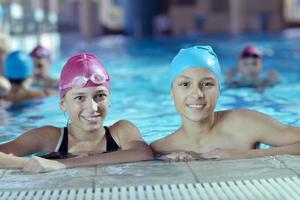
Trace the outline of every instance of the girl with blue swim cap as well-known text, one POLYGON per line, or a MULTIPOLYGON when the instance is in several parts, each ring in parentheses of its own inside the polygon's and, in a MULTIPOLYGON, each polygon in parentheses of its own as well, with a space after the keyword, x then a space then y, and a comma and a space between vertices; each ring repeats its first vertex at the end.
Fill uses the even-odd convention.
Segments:
POLYGON ((212 48, 208 46, 196 46, 180 50, 171 63, 170 75, 171 93, 176 109, 180 115, 182 123, 181 127, 171 134, 164 138, 157 140, 151 144, 152 149, 157 153, 163 155, 160 159, 172 161, 185 161, 207 159, 230 159, 247 158, 269 156, 280 154, 300 154, 300 127, 285 125, 278 122, 265 114, 250 110, 234 110, 214 111, 217 100, 220 94, 221 76, 218 59, 212 48), (256 149, 258 143, 268 144, 274 147, 269 149, 256 149))
POLYGON ((16 168, 24 170, 23 171, 40 172, 50 171, 65 168, 106 164, 130 162, 153 159, 152 151, 142 138, 137 127, 127 120, 120 120, 110 126, 104 126, 104 120, 108 112, 110 103, 110 78, 108 73, 104 66, 94 55, 86 53, 81 53, 70 58, 64 66, 61 72, 59 87, 60 97, 60 109, 69 116, 69 121, 66 127, 45 126, 28 131, 14 140, 0 145, 0 168, 16 168), (48 152, 42 157, 17 157, 25 155, 32 154, 38 152, 48 152), (48 160, 50 159, 60 159, 58 160, 48 160))
POLYGON ((36 90, 34 90, 30 87, 29 80, 32 75, 33 71, 33 64, 32 60, 28 54, 22 51, 15 51, 8 54, 5 59, 4 64, 3 74, 9 81, 12 87, 11 86, 10 92, 6 95, 4 97, 5 100, 11 102, 16 103, 42 97, 46 96, 44 92, 36 90))

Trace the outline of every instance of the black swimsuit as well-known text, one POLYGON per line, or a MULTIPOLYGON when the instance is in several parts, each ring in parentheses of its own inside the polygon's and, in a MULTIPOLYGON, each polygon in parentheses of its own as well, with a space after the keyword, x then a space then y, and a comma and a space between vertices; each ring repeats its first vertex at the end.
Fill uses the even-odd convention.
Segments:
MULTIPOLYGON (((64 127, 63 136, 60 146, 57 151, 46 155, 42 156, 43 158, 52 159, 60 159, 69 157, 72 154, 68 153, 68 128, 66 127, 64 127)), ((105 130, 105 135, 107 144, 106 147, 106 153, 120 150, 120 148, 111 135, 111 134, 108 127, 104 126, 105 130)))

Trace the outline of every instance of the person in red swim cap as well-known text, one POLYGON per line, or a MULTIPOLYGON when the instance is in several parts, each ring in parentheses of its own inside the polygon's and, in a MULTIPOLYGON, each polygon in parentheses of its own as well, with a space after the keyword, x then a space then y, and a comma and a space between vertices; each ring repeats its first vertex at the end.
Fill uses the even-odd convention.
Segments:
POLYGON ((36 88, 44 90, 45 92, 50 94, 54 94, 57 92, 58 84, 58 80, 51 77, 50 78, 51 60, 51 54, 50 50, 41 45, 37 45, 31 52, 30 55, 33 61, 34 65, 33 78, 32 76, 31 85, 36 88))
POLYGON ((261 50, 251 45, 249 45, 244 48, 239 57, 239 63, 237 67, 230 70, 226 72, 225 79, 225 84, 230 87, 250 87, 255 88, 260 90, 266 87, 273 86, 279 83, 279 76, 276 71, 270 69, 266 75, 264 74, 263 69, 263 54, 261 50))
POLYGON ((66 113, 69 118, 67 126, 62 128, 51 126, 46 126, 30 130, 14 140, 0 145, 0 164, 0 168, 20 168, 24 171, 39 172, 43 172, 66 168, 85 166, 130 162, 153 159, 152 151, 142 138, 136 126, 127 120, 120 120, 109 126, 104 126, 104 120, 108 112, 110 103, 110 78, 104 66, 94 55, 87 53, 81 53, 70 58, 64 66, 61 72, 59 87, 60 95, 60 107, 62 111, 66 113), (49 152, 41 157, 18 157, 25 155, 36 153, 37 152, 49 152))

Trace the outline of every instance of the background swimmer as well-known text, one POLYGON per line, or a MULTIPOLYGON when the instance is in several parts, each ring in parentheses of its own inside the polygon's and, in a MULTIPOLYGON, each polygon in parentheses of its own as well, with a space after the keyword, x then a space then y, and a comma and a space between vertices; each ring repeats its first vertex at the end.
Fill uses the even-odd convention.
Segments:
POLYGON ((12 46, 10 37, 6 33, 0 32, 0 99, 4 96, 8 94, 11 88, 11 84, 10 83, 3 75, 3 65, 7 54, 12 50, 12 46))
POLYGON ((279 83, 279 76, 277 72, 272 69, 269 69, 268 73, 264 78, 263 71, 263 53, 259 49, 254 46, 248 45, 243 50, 240 55, 238 67, 232 69, 226 72, 225 80, 225 84, 231 87, 251 87, 259 89, 264 89, 262 88, 273 86, 279 83))
POLYGON ((66 168, 104 164, 108 164, 149 160, 153 158, 151 148, 144 141, 140 135, 139 130, 130 122, 126 120, 120 120, 110 126, 104 126, 104 120, 108 112, 110 104, 110 78, 105 68, 97 59, 94 55, 86 53, 82 53, 70 58, 64 66, 61 72, 59 88, 60 96, 60 109, 69 116, 69 121, 66 127, 61 128, 52 126, 46 126, 28 131, 14 140, 0 145, 0 168, 20 168, 24 171, 42 172, 66 168), (49 152, 43 158, 37 157, 28 158, 20 156, 36 153, 37 152, 49 152), (44 158, 50 158, 55 159, 62 158, 59 160, 50 160, 44 158))
POLYGON ((12 44, 11 39, 9 35, 3 32, 0 32, 0 75, 3 75, 3 66, 5 58, 9 52, 10 53, 12 50, 12 44))
POLYGON ((41 98, 46 96, 44 92, 35 90, 30 87, 29 80, 32 75, 33 71, 33 64, 32 60, 29 55, 24 52, 20 51, 14 51, 7 55, 5 59, 4 66, 4 75, 9 81, 11 85, 10 91, 3 97, 6 101, 11 101, 9 102, 16 103, 31 100, 37 98, 41 98))
POLYGON ((46 92, 51 94, 57 91, 59 81, 50 77, 51 61, 51 54, 50 50, 41 45, 37 45, 32 51, 30 54, 33 60, 34 66, 34 70, 32 80, 32 86, 37 88, 42 89, 46 92))
POLYGON ((5 77, 1 76, 0 77, 0 99, 1 99, 8 94, 11 89, 11 85, 10 83, 5 77))
POLYGON ((221 75, 220 68, 217 56, 210 46, 195 46, 187 49, 181 49, 171 62, 171 69, 170 76, 171 90, 170 92, 177 110, 181 117, 182 123, 181 127, 171 134, 166 137, 153 142, 150 147, 157 153, 165 156, 160 157, 165 160, 176 161, 185 161, 197 159, 230 159, 247 158, 267 156, 282 154, 300 154, 300 127, 285 125, 262 113, 250 110, 243 109, 239 110, 227 110, 215 112, 214 110, 220 93, 220 79, 221 75), (258 143, 265 143, 273 146, 275 148, 263 149, 256 149, 258 143))

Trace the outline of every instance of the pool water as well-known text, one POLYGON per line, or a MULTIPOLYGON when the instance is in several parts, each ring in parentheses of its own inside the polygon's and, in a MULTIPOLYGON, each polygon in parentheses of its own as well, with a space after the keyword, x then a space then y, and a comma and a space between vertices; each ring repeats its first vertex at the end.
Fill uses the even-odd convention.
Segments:
MULTIPOLYGON (((111 83, 112 92, 110 112, 105 122, 107 126, 122 118, 132 121, 139 128, 144 139, 149 143, 169 134, 180 126, 180 119, 169 96, 170 85, 168 85, 168 68, 172 58, 180 48, 196 45, 211 45, 218 55, 223 72, 236 65, 240 50, 247 44, 257 45, 265 54, 264 63, 266 68, 274 68, 281 74, 282 82, 278 85, 260 92, 250 88, 234 89, 223 87, 216 110, 234 109, 241 108, 253 109, 269 115, 283 123, 294 125, 300 125, 300 34, 292 34, 292 32, 245 35, 232 36, 228 35, 193 35, 179 38, 133 39, 122 36, 101 37, 93 40, 81 40, 76 36, 62 36, 61 58, 53 63, 52 75, 58 78, 61 67, 69 56, 82 51, 96 54, 106 66, 111 76, 112 84, 111 83)), ((64 126, 68 119, 59 109, 59 97, 57 95, 0 110, 0 142, 12 139, 29 129, 46 125, 64 126)))

